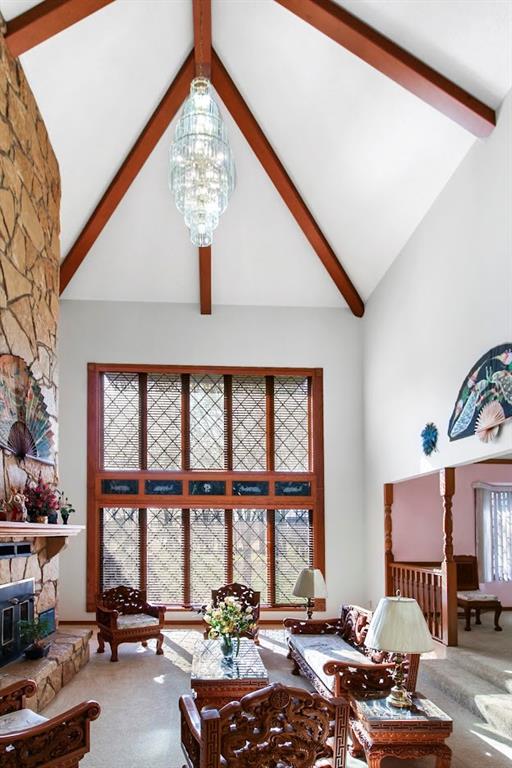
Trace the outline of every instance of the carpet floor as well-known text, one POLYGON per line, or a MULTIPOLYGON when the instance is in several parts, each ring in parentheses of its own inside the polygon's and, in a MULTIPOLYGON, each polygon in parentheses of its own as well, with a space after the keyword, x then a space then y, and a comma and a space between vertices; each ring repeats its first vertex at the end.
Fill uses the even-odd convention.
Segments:
MULTIPOLYGON (((201 635, 196 630, 173 630, 165 632, 164 656, 155 656, 154 640, 146 647, 128 644, 120 647, 119 664, 110 664, 108 652, 97 656, 94 638, 91 647, 91 661, 58 695, 43 713, 47 716, 57 714, 83 700, 94 699, 100 702, 102 711, 99 719, 91 725, 91 753, 79 764, 85 768, 181 768, 184 762, 181 751, 179 734, 178 697, 190 691, 189 678, 193 647, 201 635)), ((423 692, 455 719, 454 733, 449 742, 454 754, 452 768, 512 768, 512 744, 490 732, 482 722, 442 694, 424 687, 423 692)), ((286 658, 286 647, 282 630, 269 630, 262 631, 261 654, 271 680, 295 686, 309 687, 305 680, 291 675, 292 664, 286 658)), ((433 765, 433 757, 420 760, 397 761, 389 758, 383 762, 383 768, 426 768, 433 765)), ((348 768, 363 768, 367 763, 349 757, 348 768)))

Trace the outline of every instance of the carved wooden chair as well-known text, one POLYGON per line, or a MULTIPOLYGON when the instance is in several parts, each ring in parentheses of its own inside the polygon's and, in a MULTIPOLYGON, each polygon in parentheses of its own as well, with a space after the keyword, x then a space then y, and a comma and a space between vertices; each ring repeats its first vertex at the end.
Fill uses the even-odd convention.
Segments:
POLYGON ((179 703, 181 718, 181 742, 188 768, 207 768, 221 765, 225 768, 280 766, 298 766, 305 768, 323 765, 339 766, 344 764, 347 708, 335 698, 329 701, 318 694, 275 683, 267 687, 246 695, 238 702, 231 702, 219 710, 205 708, 199 713, 192 696, 181 696, 179 703))
MULTIPOLYGON (((211 591, 211 599, 212 605, 216 605, 228 596, 236 597, 240 602, 244 609, 249 606, 253 607, 254 629, 250 631, 244 632, 241 636, 254 640, 255 643, 259 645, 258 633, 259 629, 260 605, 260 592, 256 591, 244 584, 234 582, 211 591)), ((204 637, 208 638, 208 628, 204 632, 204 637)))
POLYGON ((477 557, 472 555, 458 555, 454 557, 456 563, 457 581, 457 606, 464 610, 465 624, 465 631, 471 631, 471 616, 473 609, 475 613, 475 625, 481 625, 481 613, 488 611, 494 611, 494 631, 502 631, 499 621, 502 610, 502 604, 498 597, 480 590, 477 557))
POLYGON ((90 723, 100 715, 100 705, 94 701, 83 702, 64 713, 49 719, 34 712, 26 707, 26 698, 36 694, 37 686, 34 681, 25 679, 14 683, 0 691, 0 765, 4 768, 78 768, 79 762, 90 750, 90 723))
POLYGON ((124 586, 119 586, 105 591, 96 596, 96 620, 98 627, 98 653, 104 653, 106 641, 110 644, 112 662, 118 662, 118 645, 127 642, 141 642, 146 648, 148 639, 156 638, 157 642, 156 655, 163 655, 162 647, 164 638, 162 632, 165 616, 165 606, 148 603, 145 591, 131 588, 124 586))

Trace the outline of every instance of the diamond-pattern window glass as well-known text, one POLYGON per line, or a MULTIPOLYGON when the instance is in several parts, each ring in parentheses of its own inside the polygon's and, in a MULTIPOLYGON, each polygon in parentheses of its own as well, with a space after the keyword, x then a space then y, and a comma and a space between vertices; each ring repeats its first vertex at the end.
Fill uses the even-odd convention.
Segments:
POLYGON ((190 469, 223 469, 225 465, 224 381, 222 376, 212 375, 190 376, 190 469))
POLYGON ((292 593, 298 575, 302 568, 312 566, 312 556, 313 552, 312 537, 311 512, 307 510, 275 510, 275 578, 276 604, 297 604, 297 599, 292 593))
POLYGON ((176 470, 181 469, 181 376, 177 374, 148 374, 147 381, 147 423, 148 469, 176 470))
POLYGON ((105 508, 101 510, 102 520, 101 564, 102 582, 102 590, 122 585, 138 589, 140 588, 140 543, 139 510, 127 508, 105 508))
POLYGON ((147 513, 147 591, 149 600, 157 603, 169 605, 183 605, 184 574, 183 565, 183 527, 182 518, 183 514, 181 509, 156 509, 148 508, 147 513))
POLYGON ((190 509, 190 600, 192 605, 199 606, 209 602, 211 598, 211 589, 226 583, 226 554, 227 548, 224 510, 214 509, 190 509))
POLYGON ((308 389, 308 379, 303 377, 293 377, 274 377, 275 456, 275 471, 309 471, 308 389))
POLYGON ((233 469, 244 471, 264 471, 266 467, 266 384, 265 377, 232 376, 232 413, 233 435, 233 469))
POLYGON ((235 509, 232 514, 233 540, 233 581, 247 585, 261 593, 260 600, 261 604, 268 604, 268 592, 267 551, 266 545, 267 533, 267 510, 255 509, 235 509))
POLYGON ((126 373, 104 373, 103 378, 103 418, 104 422, 103 437, 103 465, 105 469, 138 469, 140 465, 140 431, 139 408, 139 379, 138 374, 126 373))

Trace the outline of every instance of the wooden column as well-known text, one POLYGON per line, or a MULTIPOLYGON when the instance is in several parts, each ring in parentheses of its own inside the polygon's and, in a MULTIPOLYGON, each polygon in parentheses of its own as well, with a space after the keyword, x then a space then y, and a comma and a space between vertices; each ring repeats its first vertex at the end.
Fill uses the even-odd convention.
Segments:
POLYGON ((391 564, 394 560, 392 548, 392 516, 393 494, 394 487, 392 483, 386 483, 384 486, 384 521, 385 555, 385 592, 386 596, 392 596, 394 592, 391 568, 391 564))
POLYGON ((446 646, 457 646, 457 583, 456 564, 454 560, 452 500, 455 493, 455 470, 452 466, 440 470, 440 492, 443 508, 443 536, 442 591, 442 611, 443 641, 446 646))

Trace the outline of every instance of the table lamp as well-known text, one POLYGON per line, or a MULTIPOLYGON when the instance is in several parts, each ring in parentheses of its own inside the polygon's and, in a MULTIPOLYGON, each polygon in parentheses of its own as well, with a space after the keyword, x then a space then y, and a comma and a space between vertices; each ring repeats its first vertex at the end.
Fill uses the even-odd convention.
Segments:
POLYGON ((394 707, 406 708, 411 706, 411 697, 404 685, 405 677, 404 663, 406 654, 419 654, 433 650, 433 642, 421 609, 416 600, 403 597, 398 592, 396 597, 386 597, 381 599, 371 621, 365 641, 365 645, 369 648, 393 653, 395 657, 395 669, 393 675, 394 685, 387 699, 388 703, 394 707))
POLYGON ((311 619, 313 611, 314 603, 315 598, 326 597, 327 593, 325 581, 321 571, 317 568, 303 568, 297 578, 293 591, 293 595, 297 597, 302 597, 307 599, 306 611, 307 613, 307 619, 311 619))

